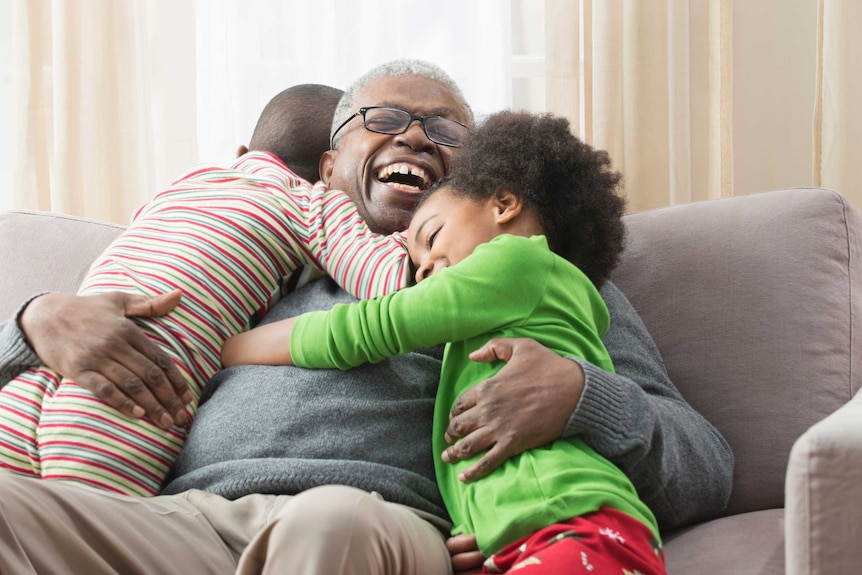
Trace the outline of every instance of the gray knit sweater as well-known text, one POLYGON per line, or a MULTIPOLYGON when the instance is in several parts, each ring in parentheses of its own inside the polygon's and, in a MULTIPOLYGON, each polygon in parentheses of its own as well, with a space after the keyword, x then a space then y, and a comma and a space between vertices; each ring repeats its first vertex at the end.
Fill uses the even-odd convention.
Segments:
MULTIPOLYGON (((406 504, 443 518, 447 517, 436 485, 431 450, 431 421, 443 347, 422 350, 344 372, 290 367, 244 366, 223 370, 208 384, 188 440, 163 491, 171 494, 194 488, 234 498, 251 493, 293 494, 318 485, 345 484, 380 493, 387 500, 406 504)), ((579 435, 628 474, 664 529, 717 514, 724 508, 730 493, 733 460, 730 448, 717 431, 686 403, 669 380, 656 347, 631 305, 612 284, 601 289, 611 315, 611 327, 604 339, 617 371, 613 375, 581 361, 587 377, 585 391, 565 430, 566 436, 579 435)), ((273 321, 353 299, 325 278, 304 286, 274 306, 265 321, 273 321)), ((13 320, 0 324, 0 386, 21 370, 39 362, 13 320)))

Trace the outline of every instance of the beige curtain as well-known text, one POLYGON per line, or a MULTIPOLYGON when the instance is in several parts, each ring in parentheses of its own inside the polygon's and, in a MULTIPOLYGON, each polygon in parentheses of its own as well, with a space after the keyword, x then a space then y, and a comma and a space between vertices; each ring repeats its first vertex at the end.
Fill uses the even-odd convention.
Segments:
POLYGON ((13 0, 14 85, 13 202, 19 208, 57 211, 127 224, 133 209, 195 161, 195 78, 187 73, 194 68, 194 3, 163 0, 13 0))
POLYGON ((587 142, 610 153, 616 167, 622 171, 630 212, 682 202, 731 195, 733 174, 732 149, 731 0, 708 2, 677 0, 626 1, 622 0, 584 0, 580 3, 563 0, 546 1, 546 27, 547 99, 548 111, 567 115, 587 142), (583 106, 573 91, 579 88, 579 61, 583 59, 583 106))
POLYGON ((862 77, 858 71, 862 56, 862 3, 857 0, 813 0, 803 3, 788 3, 783 0, 649 0, 546 0, 546 109, 568 116, 587 142, 608 150, 622 174, 630 212, 678 203, 790 187, 824 186, 835 189, 862 206, 862 164, 853 152, 862 149, 862 77))
POLYGON ((862 146, 862 59, 862 36, 858 33, 862 22, 862 3, 857 0, 818 0, 818 13, 815 110, 813 132, 814 136, 814 185, 836 189, 849 196, 858 206, 862 206, 862 162, 859 157, 862 146))

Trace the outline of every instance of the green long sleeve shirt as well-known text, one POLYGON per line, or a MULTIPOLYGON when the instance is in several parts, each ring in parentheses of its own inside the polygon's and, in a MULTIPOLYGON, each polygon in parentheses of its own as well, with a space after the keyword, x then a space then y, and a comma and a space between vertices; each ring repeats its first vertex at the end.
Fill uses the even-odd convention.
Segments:
POLYGON ((475 533, 481 550, 487 555, 544 526, 606 507, 616 508, 647 524, 658 537, 657 523, 623 472, 578 439, 560 440, 512 458, 486 478, 466 485, 456 477, 477 458, 453 464, 440 462, 449 413, 457 397, 468 388, 494 375, 503 363, 470 362, 468 355, 492 337, 531 337, 561 355, 579 357, 606 370, 614 371, 601 339, 610 322, 607 309, 596 288, 580 270, 549 250, 544 236, 524 237, 503 235, 478 247, 470 257, 413 287, 379 298, 302 315, 295 325, 290 344, 292 356, 298 366, 348 368, 447 341, 440 384, 436 397, 432 439, 438 484, 455 526, 453 533, 475 533))

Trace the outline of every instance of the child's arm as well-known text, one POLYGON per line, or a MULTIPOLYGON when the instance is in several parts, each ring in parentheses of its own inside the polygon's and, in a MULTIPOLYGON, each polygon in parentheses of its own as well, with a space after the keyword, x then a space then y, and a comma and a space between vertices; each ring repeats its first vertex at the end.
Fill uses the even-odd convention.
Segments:
POLYGON ((412 284, 413 274, 405 238, 401 233, 383 235, 372 232, 360 215, 354 203, 347 194, 339 190, 327 189, 321 182, 312 189, 312 218, 309 223, 313 238, 310 248, 320 268, 333 278, 343 289, 358 299, 369 299, 390 293, 412 284), (318 196, 320 205, 317 209, 318 196))
POLYGON ((293 362, 302 367, 347 369, 367 362, 374 362, 421 347, 447 342, 461 341, 519 324, 531 314, 543 292, 543 280, 552 270, 552 257, 547 248, 537 250, 524 238, 513 239, 509 236, 480 246, 474 253, 456 266, 447 269, 415 286, 383 297, 351 304, 339 304, 328 311, 303 314, 294 327, 290 343, 293 362))
POLYGON ((292 330, 297 318, 293 317, 261 326, 229 338, 223 346, 221 355, 223 368, 251 364, 264 365, 294 365, 289 344, 292 330))
POLYGON ((358 299, 368 299, 396 291, 411 284, 413 275, 405 239, 401 234, 385 235, 373 233, 359 214, 355 204, 345 192, 329 188, 320 182, 312 186, 297 179, 275 162, 260 162, 267 155, 250 153, 236 164, 241 168, 244 162, 256 161, 253 169, 257 178, 272 179, 273 195, 281 205, 286 236, 280 239, 299 263, 309 265, 328 274, 346 291, 358 299))
MULTIPOLYGON (((279 280, 304 265, 328 274, 349 293, 359 299, 376 297, 410 285, 413 273, 402 234, 387 236, 371 232, 348 195, 340 190, 330 189, 322 183, 312 185, 296 176, 271 154, 264 152, 248 152, 228 170, 209 167, 194 170, 176 182, 171 195, 160 199, 169 201, 178 194, 184 196, 200 187, 207 193, 202 199, 207 213, 226 224, 241 228, 251 225, 257 229, 264 227, 267 235, 255 248, 256 252, 239 263, 258 273, 279 280), (218 210, 212 202, 221 184, 223 193, 237 197, 229 212, 218 210), (258 205, 253 219, 241 209, 242 196, 235 193, 238 189, 253 194, 258 205), (270 261, 277 265, 273 270, 270 261)), ((229 247, 234 237, 223 240, 229 247)), ((162 202, 152 202, 148 211, 162 202)))

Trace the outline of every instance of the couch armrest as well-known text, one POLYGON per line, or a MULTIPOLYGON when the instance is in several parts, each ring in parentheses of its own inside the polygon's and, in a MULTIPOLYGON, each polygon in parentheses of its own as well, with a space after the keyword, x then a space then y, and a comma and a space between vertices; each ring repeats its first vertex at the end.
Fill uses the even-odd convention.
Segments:
POLYGON ((812 427, 796 441, 791 451, 787 473, 785 526, 786 538, 785 550, 787 575, 834 575, 857 572, 862 564, 862 546, 859 542, 862 534, 862 435, 862 393, 857 393, 854 398, 843 407, 812 427))

